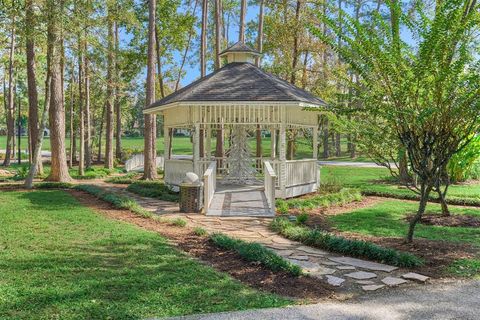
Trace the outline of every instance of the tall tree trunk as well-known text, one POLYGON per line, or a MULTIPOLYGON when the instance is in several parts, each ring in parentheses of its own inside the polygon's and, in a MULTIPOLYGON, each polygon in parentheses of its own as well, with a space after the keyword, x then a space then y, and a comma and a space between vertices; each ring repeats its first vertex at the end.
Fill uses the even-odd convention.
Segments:
POLYGON ((336 132, 335 137, 335 153, 336 157, 340 157, 341 155, 341 134, 338 132, 336 132))
POLYGON ((306 51, 304 55, 303 67, 302 74, 302 89, 306 89, 308 83, 307 70, 309 54, 309 51, 306 51))
POLYGON ((157 71, 158 79, 160 90, 161 98, 164 98, 165 96, 164 84, 163 77, 162 67, 161 56, 161 51, 159 37, 159 30, 157 25, 155 25, 155 39, 156 47, 155 45, 156 50, 157 66, 157 71))
POLYGON ((202 18, 201 35, 200 56, 200 62, 201 76, 202 78, 206 76, 206 61, 207 39, 207 33, 208 11, 208 0, 202 0, 202 18))
POLYGON ((80 176, 84 176, 85 166, 85 153, 84 155, 85 148, 84 111, 84 90, 83 86, 84 68, 84 61, 82 40, 80 36, 78 36, 78 102, 79 124, 79 156, 78 160, 79 162, 78 169, 78 173, 80 176))
MULTIPOLYGON (((145 106, 147 107, 154 102, 155 98, 155 28, 156 0, 150 0, 149 5, 148 41, 147 62, 146 96, 145 106)), ((145 114, 144 119, 145 124, 144 143, 145 141, 144 150, 144 179, 151 180, 156 179, 157 175, 156 164, 156 116, 152 114, 145 114)))
MULTIPOLYGON (((114 104, 116 121, 115 142, 116 140, 115 152, 115 156, 118 162, 122 160, 122 126, 121 101, 120 97, 122 96, 120 90, 120 77, 118 65, 119 43, 119 32, 118 23, 115 23, 115 58, 116 56, 115 63, 115 102, 114 104)), ((161 87, 163 92, 163 85, 162 87, 161 87)))
MULTIPOLYGON (((26 45, 27 78, 28 98, 29 105, 28 114, 28 121, 29 149, 29 160, 32 165, 33 163, 33 150, 34 152, 38 140, 37 136, 44 133, 39 132, 40 128, 38 109, 38 94, 36 80, 35 46, 34 38, 35 18, 34 16, 32 0, 26 0, 26 16, 25 23, 26 45)), ((39 174, 43 174, 43 165, 41 160, 37 165, 36 172, 39 174)))
POLYGON ((215 65, 214 63, 215 70, 219 69, 221 66, 221 60, 219 55, 221 51, 222 41, 222 33, 221 10, 221 0, 215 0, 215 61, 215 65))
MULTIPOLYGON (((264 0, 260 0, 259 13, 258 23, 257 38, 257 48, 258 52, 262 53, 263 51, 263 42, 264 14, 264 0)), ((258 56, 255 61, 257 67, 260 67, 261 63, 261 58, 262 57, 258 56)))
MULTIPOLYGON (((188 37, 187 44, 183 53, 183 54, 181 62, 177 76, 177 79, 175 83, 175 91, 179 90, 179 85, 181 80, 184 66, 185 65, 189 49, 190 49, 192 38, 195 32, 194 27, 190 31, 188 37)), ((194 1, 194 6, 193 10, 192 15, 195 16, 198 1, 194 1)))
POLYGON ((417 210, 417 212, 414 217, 410 220, 409 227, 407 235, 406 240, 407 243, 411 243, 413 240, 414 230, 416 225, 420 220, 424 213, 427 205, 429 196, 432 189, 432 188, 427 182, 423 181, 421 183, 420 200, 419 207, 417 210))
POLYGON ((102 138, 103 132, 104 122, 106 111, 106 104, 104 104, 102 110, 102 114, 101 116, 99 129, 98 136, 98 145, 97 162, 101 162, 102 160, 102 138))
POLYGON ((13 15, 12 17, 11 34, 9 56, 9 63, 8 72, 9 76, 8 85, 8 106, 6 111, 7 129, 7 134, 6 147, 5 158, 3 164, 5 167, 10 165, 13 150, 14 136, 14 73, 14 56, 16 43, 15 42, 16 38, 15 27, 15 16, 13 15))
POLYGON ((85 153, 85 164, 86 168, 90 168, 92 164, 92 160, 91 135, 92 134, 91 127, 90 104, 90 89, 89 68, 89 64, 87 46, 87 38, 85 34, 84 49, 84 57, 85 55, 84 67, 85 73, 84 77, 85 85, 84 83, 85 93, 85 106, 84 110, 85 128, 85 147, 84 145, 85 153))
POLYGON ((247 8, 247 1, 245 0, 241 0, 240 20, 239 31, 239 41, 243 43, 245 43, 245 20, 247 8))
POLYGON ((69 135, 70 139, 69 148, 69 162, 68 164, 69 168, 73 168, 73 163, 75 159, 76 150, 75 145, 76 139, 74 127, 74 95, 73 88, 75 80, 74 81, 74 76, 73 63, 72 65, 71 75, 70 82, 70 93, 69 120, 69 135))
POLYGON ((67 182, 71 180, 67 165, 67 160, 65 148, 65 112, 63 100, 62 73, 62 64, 61 50, 63 40, 61 36, 62 29, 60 24, 63 19, 63 3, 59 5, 55 0, 47 0, 47 12, 49 16, 48 23, 48 46, 51 47, 49 60, 51 73, 51 80, 50 93, 51 97, 49 113, 51 151, 51 171, 47 180, 61 182, 67 182))
POLYGON ((301 8, 301 4, 302 6, 301 0, 297 0, 295 14, 295 24, 294 39, 292 57, 292 69, 291 73, 290 82, 295 85, 296 79, 296 71, 298 62, 299 50, 299 40, 300 34, 299 30, 300 28, 299 23, 301 8))
POLYGON ((108 43, 107 66, 107 89, 106 112, 106 133, 105 137, 106 141, 105 148, 105 162, 104 166, 108 169, 113 169, 114 163, 113 145, 114 127, 114 118, 113 114, 114 104, 114 63, 115 58, 114 47, 114 25, 113 10, 110 6, 108 9, 107 25, 108 23, 108 43))
POLYGON ((328 159, 330 157, 329 146, 329 121, 327 117, 325 117, 323 129, 323 157, 324 159, 328 159))

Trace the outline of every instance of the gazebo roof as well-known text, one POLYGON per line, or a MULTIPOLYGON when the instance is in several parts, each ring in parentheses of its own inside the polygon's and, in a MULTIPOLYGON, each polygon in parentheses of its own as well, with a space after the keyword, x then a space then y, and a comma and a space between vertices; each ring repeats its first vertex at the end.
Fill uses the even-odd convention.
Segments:
MULTIPOLYGON (((297 102, 315 106, 323 106, 327 104, 323 101, 310 93, 295 86, 277 77, 262 70, 253 64, 246 62, 232 62, 210 74, 194 82, 162 99, 155 102, 148 107, 145 111, 152 109, 160 110, 169 105, 176 103, 180 103, 225 102, 278 102, 293 103, 297 102)), ((235 49, 232 47, 226 50, 235 49)))
POLYGON ((234 52, 241 53, 239 52, 248 53, 256 56, 260 56, 262 54, 256 50, 253 49, 244 43, 240 41, 238 41, 238 42, 226 49, 220 53, 219 52, 219 56, 223 56, 227 54, 228 53, 234 52))

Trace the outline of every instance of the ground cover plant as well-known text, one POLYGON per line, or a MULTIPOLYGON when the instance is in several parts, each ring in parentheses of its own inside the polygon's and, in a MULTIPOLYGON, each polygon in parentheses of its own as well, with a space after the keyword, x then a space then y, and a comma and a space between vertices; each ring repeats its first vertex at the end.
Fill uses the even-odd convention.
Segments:
POLYGON ((312 195, 308 195, 298 198, 286 199, 288 200, 280 199, 276 200, 277 209, 280 213, 285 214, 289 213, 289 209, 296 209, 302 211, 307 210, 311 210, 317 208, 325 208, 334 205, 341 205, 352 202, 356 201, 360 201, 362 198, 360 191, 355 189, 344 188, 338 192, 325 194, 316 193, 312 195))
POLYGON ((412 254, 382 247, 375 244, 364 241, 347 239, 318 229, 312 229, 308 227, 296 224, 283 217, 279 217, 274 219, 269 227, 274 231, 289 239, 301 242, 305 244, 338 253, 356 257, 364 258, 401 267, 414 267, 422 265, 424 261, 412 254))
MULTIPOLYGON (((417 204, 398 200, 386 200, 370 207, 359 209, 351 212, 328 217, 328 221, 332 227, 340 232, 345 233, 359 234, 379 238, 395 237, 399 238, 404 236, 404 234, 408 228, 408 216, 414 214, 417 204)), ((424 224, 420 223, 418 226, 417 235, 418 239, 423 239, 431 241, 435 241, 447 247, 448 243, 458 244, 480 248, 480 228, 476 227, 470 227, 448 226, 424 224)), ((464 259, 454 262, 449 271, 454 274, 473 274, 480 275, 478 267, 480 260, 480 255, 476 258, 470 259, 464 259)), ((451 206, 451 212, 454 217, 458 215, 469 216, 480 218, 480 209, 474 208, 455 207, 451 206)), ((441 215, 441 205, 429 203, 426 209, 427 214, 441 215)))
POLYGON ((302 271, 300 267, 291 263, 271 250, 258 243, 244 241, 239 239, 235 239, 226 235, 220 233, 216 233, 210 236, 211 241, 216 245, 227 250, 233 250, 240 254, 241 257, 248 261, 261 263, 273 271, 284 271, 296 276, 302 275, 302 271))
POLYGON ((135 181, 128 186, 127 190, 131 192, 142 196, 154 198, 167 201, 178 202, 179 200, 179 194, 173 191, 166 186, 163 182, 153 181, 135 181))
POLYGON ((122 175, 111 177, 105 179, 105 182, 117 184, 130 184, 136 181, 141 177, 139 173, 133 172, 129 172, 129 173, 122 175))
POLYGON ((256 291, 209 267, 189 258, 167 244, 164 238, 153 232, 146 231, 136 226, 108 219, 83 206, 67 192, 58 190, 40 190, 25 192, 12 191, 0 193, 0 216, 1 220, 0 227, 0 319, 120 319, 147 318, 254 308, 282 306, 288 304, 288 300, 275 295, 256 291))

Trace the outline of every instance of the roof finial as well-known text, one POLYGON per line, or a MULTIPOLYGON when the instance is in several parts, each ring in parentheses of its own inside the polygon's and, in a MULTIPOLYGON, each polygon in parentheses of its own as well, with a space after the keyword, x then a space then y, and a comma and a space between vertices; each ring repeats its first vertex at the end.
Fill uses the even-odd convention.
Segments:
POLYGON ((220 57, 227 56, 227 63, 238 62, 245 62, 254 63, 257 57, 261 56, 261 53, 251 48, 247 45, 239 41, 219 54, 220 57))

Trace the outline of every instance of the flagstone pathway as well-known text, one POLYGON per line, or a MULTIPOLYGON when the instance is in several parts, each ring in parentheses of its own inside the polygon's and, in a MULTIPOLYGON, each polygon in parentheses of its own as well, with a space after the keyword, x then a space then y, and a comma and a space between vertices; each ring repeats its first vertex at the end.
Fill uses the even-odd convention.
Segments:
POLYGON ((207 216, 199 214, 183 214, 178 212, 178 204, 170 202, 139 196, 126 190, 125 186, 101 182, 97 184, 108 191, 117 193, 135 199, 139 205, 150 211, 163 216, 173 218, 182 218, 186 220, 189 227, 203 227, 208 233, 220 232, 239 239, 260 243, 271 249, 291 262, 299 266, 310 275, 346 291, 355 290, 374 291, 384 288, 426 282, 428 277, 389 265, 338 255, 302 244, 282 237, 270 230, 268 226, 272 218, 252 217, 223 217, 207 216))

